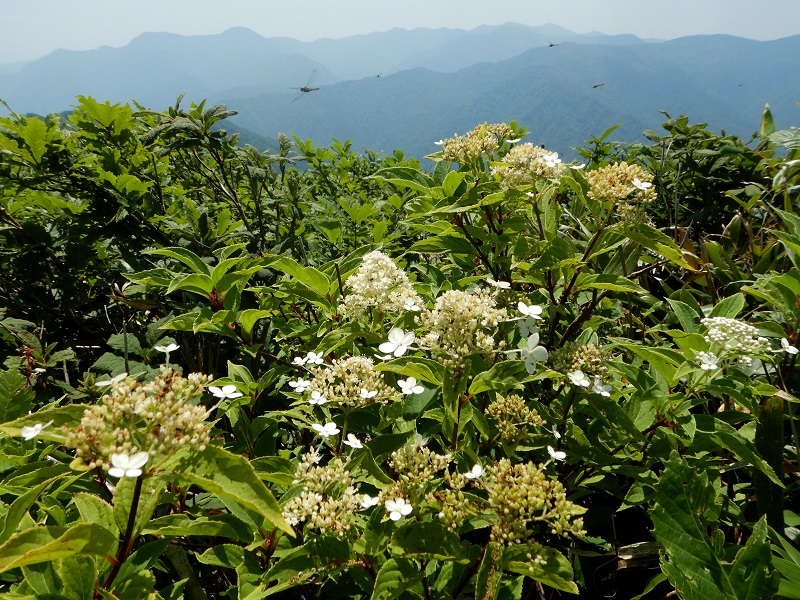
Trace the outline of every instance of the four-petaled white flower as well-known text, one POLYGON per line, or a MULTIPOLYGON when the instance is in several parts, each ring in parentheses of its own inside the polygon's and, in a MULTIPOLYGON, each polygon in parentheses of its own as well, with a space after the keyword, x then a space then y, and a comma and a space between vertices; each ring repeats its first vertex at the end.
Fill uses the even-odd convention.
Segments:
POLYGON ((305 362, 308 364, 323 364, 323 357, 322 353, 308 352, 305 358, 305 362))
POLYGON ((238 398, 243 396, 242 392, 238 392, 236 386, 233 384, 229 384, 221 387, 213 386, 209 386, 208 391, 214 396, 221 399, 233 399, 238 398))
POLYGON ((638 178, 634 178, 632 182, 633 186, 641 191, 645 191, 653 186, 651 182, 642 181, 638 178))
POLYGON ((412 299, 408 299, 405 303, 403 309, 409 311, 421 311, 421 307, 416 304, 416 302, 412 299))
POLYGON ((525 361, 526 370, 531 374, 535 373, 537 361, 542 362, 546 361, 548 357, 548 352, 543 346, 539 345, 539 333, 533 333, 527 338, 526 346, 520 349, 521 359, 525 361))
POLYGON ((180 348, 180 346, 174 343, 171 343, 166 346, 159 345, 154 347, 154 349, 160 352, 164 353, 168 355, 172 352, 180 348))
POLYGON ((554 427, 550 430, 553 435, 557 440, 562 438, 560 437, 562 437, 560 432, 557 430, 557 426, 552 426, 554 427))
POLYGON ((700 362, 700 368, 703 370, 714 370, 718 368, 718 362, 719 358, 715 354, 708 352, 697 352, 695 356, 700 362))
POLYGON ((296 392, 301 393, 305 392, 310 386, 311 381, 299 378, 295 381, 290 381, 289 384, 296 392))
POLYGON ((363 445, 359 439, 352 433, 348 433, 347 439, 343 441, 344 444, 354 449, 358 449, 363 448, 363 445))
POLYGON ((412 444, 414 448, 419 450, 423 447, 428 443, 429 439, 424 437, 419 433, 415 433, 412 444))
POLYGON ((371 391, 365 388, 361 388, 360 393, 360 397, 363 399, 368 399, 372 398, 376 396, 378 392, 376 391, 371 391))
POLYGON ((785 352, 789 354, 795 355, 799 352, 797 348, 789 344, 788 338, 781 338, 781 351, 785 352))
POLYGON ((400 328, 392 328, 388 335, 388 341, 379 345, 379 349, 381 353, 391 354, 395 357, 400 357, 405 353, 410 345, 414 343, 416 335, 412 332, 406 332, 400 328))
POLYGON ((321 437, 326 438, 332 436, 337 435, 340 431, 336 424, 332 422, 328 422, 324 425, 316 424, 312 424, 312 427, 321 437))
POLYGON ((445 141, 441 139, 433 143, 436 145, 438 145, 443 146, 445 143, 445 141))
POLYGON ((577 386, 584 387, 590 387, 591 383, 584 373, 580 369, 572 372, 568 373, 568 377, 572 384, 577 386))
POLYGON ((558 157, 558 152, 553 152, 545 158, 545 163, 548 168, 554 168, 562 162, 558 157))
POLYGON ((600 377, 595 376, 592 391, 593 392, 605 397, 610 397, 610 393, 613 388, 609 385, 603 383, 600 377))
POLYGON ((315 390, 312 391, 310 399, 308 400, 309 404, 314 405, 321 405, 327 402, 327 398, 320 391, 315 390))
POLYGON ((32 426, 25 426, 21 428, 20 433, 24 440, 31 440, 40 434, 42 430, 49 426, 49 425, 53 423, 53 419, 48 422, 43 424, 41 423, 37 423, 32 426))
POLYGON ((368 494, 363 494, 361 502, 361 508, 369 508, 378 504, 380 500, 380 496, 373 497, 368 494))
POLYGON ((538 305, 527 305, 523 302, 520 301, 518 304, 518 309, 520 313, 527 317, 538 320, 542 318, 541 316, 543 311, 542 307, 538 305))
POLYGON ((468 479, 477 479, 481 477, 484 471, 483 467, 479 464, 475 464, 472 468, 470 472, 465 473, 464 476, 468 479))
POLYGON ((306 361, 306 357, 296 356, 293 360, 292 362, 294 365, 301 366, 305 365, 306 361))
POLYGON ((504 281, 497 281, 491 278, 487 278, 486 281, 488 284, 499 289, 511 289, 511 283, 504 281))
POLYGON ((128 373, 124 372, 119 374, 108 380, 99 381, 95 383, 95 387, 107 387, 119 382, 125 379, 128 375, 128 373))
POLYGON ((549 445, 547 448, 548 452, 552 459, 559 461, 563 461, 566 457, 566 453, 562 451, 557 451, 549 445))
POLYGON ((398 380, 398 384, 401 390, 404 395, 416 394, 420 394, 424 391, 424 387, 417 384, 417 380, 413 377, 409 377, 408 379, 404 380, 398 380))
POLYGON ((143 472, 141 468, 145 465, 149 458, 149 452, 143 451, 130 456, 126 453, 115 453, 111 454, 110 458, 112 466, 108 471, 108 475, 116 478, 127 477, 135 478, 140 476, 143 472))
POLYGON ((389 514, 389 518, 393 521, 397 521, 411 513, 413 509, 412 505, 406 503, 405 499, 399 498, 396 500, 385 500, 385 507, 389 514))

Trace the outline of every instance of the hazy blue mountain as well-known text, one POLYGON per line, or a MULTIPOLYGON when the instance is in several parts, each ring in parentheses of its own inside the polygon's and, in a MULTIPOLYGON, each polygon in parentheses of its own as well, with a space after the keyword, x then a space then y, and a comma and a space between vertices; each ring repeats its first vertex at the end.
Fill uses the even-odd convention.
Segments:
POLYGON ((657 128, 663 119, 660 109, 747 137, 756 130, 763 105, 769 102, 781 128, 798 122, 796 104, 800 98, 799 35, 766 43, 727 36, 696 36, 654 44, 629 35, 577 34, 553 25, 530 27, 511 23, 466 31, 455 29, 394 30, 373 34, 305 42, 287 38, 265 38, 245 28, 235 28, 218 35, 189 36, 161 33, 143 34, 121 49, 104 48, 83 52, 57 51, 39 60, 0 70, 0 96, 18 113, 64 111, 79 93, 114 102, 135 101, 160 111, 174 104, 177 95, 186 92, 185 102, 224 102, 241 113, 231 121, 260 146, 269 143, 281 131, 326 144, 330 138, 352 139, 356 146, 389 152, 398 147, 417 157, 436 150, 434 140, 470 130, 477 123, 515 120, 531 128, 530 140, 563 153, 613 124, 622 124, 613 137, 628 141, 639 139, 642 129, 657 128), (312 72, 319 90, 306 94, 290 89, 306 85, 312 72))
POLYGON ((535 48, 502 62, 480 64, 452 73, 437 73, 420 68, 378 78, 341 82, 307 95, 295 103, 286 95, 226 99, 229 105, 240 112, 235 121, 250 129, 270 136, 282 131, 325 144, 329 138, 352 139, 355 145, 390 152, 397 147, 417 157, 437 150, 434 140, 465 132, 478 123, 514 120, 531 128, 529 140, 563 153, 613 124, 621 124, 613 139, 636 142, 644 129, 657 129, 665 119, 658 111, 689 115, 693 122, 707 122, 713 128, 748 137, 757 130, 763 105, 769 103, 781 128, 799 121, 796 103, 800 97, 800 79, 795 58, 800 50, 800 36, 765 43, 726 36, 699 36, 655 44, 617 45, 592 45, 564 43, 556 47, 535 48))

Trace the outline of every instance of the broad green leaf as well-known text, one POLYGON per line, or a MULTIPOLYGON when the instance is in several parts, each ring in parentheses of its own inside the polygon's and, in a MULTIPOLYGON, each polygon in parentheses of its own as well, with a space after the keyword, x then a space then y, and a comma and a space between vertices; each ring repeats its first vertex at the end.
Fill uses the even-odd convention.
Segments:
POLYGON ((325 274, 313 267, 304 267, 292 259, 284 256, 285 257, 270 257, 272 260, 268 263, 269 268, 277 269, 289 275, 299 282, 306 286, 322 298, 326 297, 330 287, 331 282, 325 274))
POLYGON ((426 193, 435 185, 433 180, 425 173, 419 170, 408 167, 391 167, 377 170, 371 177, 380 178, 399 188, 409 188, 419 192, 426 193))
POLYGON ((464 545, 456 534, 451 532, 438 523, 434 522, 425 523, 419 522, 411 522, 398 528, 392 536, 391 549, 392 555, 396 557, 406 557, 426 561, 434 559, 460 562, 465 564, 470 562, 464 549, 464 545))
POLYGON ((293 537, 295 532, 282 517, 280 507, 272 494, 261 481, 250 463, 245 457, 234 454, 215 446, 207 446, 203 451, 185 450, 180 452, 161 467, 187 483, 196 485, 207 491, 230 500, 257 512, 272 526, 282 530, 293 537))
POLYGON ((692 334, 697 330, 698 324, 697 325, 698 319, 703 315, 699 315, 696 311, 686 303, 668 298, 667 300, 672 308, 683 330, 688 334, 692 334))
POLYGON ((524 362, 517 360, 500 361, 488 370, 481 373, 474 378, 469 388, 469 394, 475 395, 485 391, 493 390, 496 391, 503 391, 511 389, 522 389, 527 376, 527 372, 524 362))
POLYGON ((778 579, 771 566, 772 555, 766 538, 767 526, 764 518, 757 523, 746 545, 737 552, 732 561, 727 560, 728 553, 720 542, 724 539, 718 529, 709 535, 709 524, 702 516, 715 500, 715 491, 704 471, 699 473, 687 465, 677 454, 673 452, 657 485, 657 500, 651 513, 656 540, 665 548, 665 555, 662 559, 662 569, 681 597, 691 600, 760 600, 772 597, 778 586, 778 579))
POLYGON ((709 317, 718 317, 735 318, 745 306, 744 294, 738 293, 722 300, 715 305, 709 314, 709 317))
POLYGON ((644 289, 634 282, 625 277, 612 274, 587 274, 581 273, 574 287, 574 291, 585 289, 604 289, 618 292, 645 293, 644 289))
POLYGON ((376 577, 371 600, 393 600, 400 597, 404 591, 411 590, 417 597, 422 597, 422 573, 415 563, 409 559, 399 558, 391 558, 382 565, 376 577))
POLYGON ((180 274, 175 276, 170 283, 167 290, 168 294, 178 290, 184 290, 196 293, 204 297, 208 297, 214 290, 213 284, 210 276, 198 273, 192 273, 190 274, 180 274))
POLYGON ((694 270, 684 257, 681 249, 672 239, 662 232, 645 223, 629 221, 622 221, 609 227, 607 231, 621 233, 638 244, 655 252, 671 262, 687 270, 694 270))
POLYGON ((58 475, 40 483, 15 499, 8 508, 6 514, 0 517, 0 524, 2 527, 0 530, 0 544, 9 539, 16 530, 23 518, 31 507, 37 500, 40 494, 62 478, 62 476, 58 475))
POLYGON ((45 526, 29 528, 13 536, 0 546, 0 572, 25 565, 51 561, 77 554, 107 555, 117 538, 102 526, 88 523, 79 523, 69 527, 45 526))
POLYGON ((76 555, 63 558, 58 562, 58 571, 65 591, 68 597, 74 600, 92 600, 94 591, 97 586, 98 568, 94 557, 87 555, 76 555))
POLYGON ((190 250, 180 247, 172 247, 168 248, 158 249, 145 252, 149 254, 169 257, 176 259, 192 269, 194 273, 210 276, 212 272, 211 267, 197 255, 190 250))
POLYGON ((15 419, 27 413, 32 408, 34 395, 33 388, 26 385, 26 378, 17 370, 10 370, 0 371, 0 422, 4 423, 15 419))
MULTIPOLYGON (((139 535, 142 529, 152 516, 160 501, 164 487, 163 483, 156 478, 148 477, 141 480, 142 486, 139 501, 137 505, 134 526, 134 535, 139 535)), ((114 519, 119 531, 124 532, 127 528, 137 480, 129 477, 122 477, 116 484, 113 501, 113 511, 114 519)))
POLYGON ((77 404, 71 404, 50 410, 45 410, 23 416, 11 422, 0 424, 0 431, 15 437, 20 435, 22 427, 31 426, 53 422, 43 429, 36 439, 63 442, 65 438, 58 431, 61 426, 65 424, 73 428, 79 422, 88 406, 77 404))
POLYGON ((503 554, 503 566, 504 570, 523 575, 541 583, 559 590, 575 594, 579 593, 578 587, 573 580, 573 571, 568 559, 555 549, 547 547, 532 548, 522 545, 505 547, 503 554), (532 555, 536 560, 528 559, 532 555))
POLYGON ((233 539, 241 539, 242 533, 236 529, 242 523, 226 514, 207 517, 191 518, 185 514, 175 514, 152 519, 146 524, 142 531, 143 535, 172 536, 184 537, 195 536, 210 536, 225 537, 233 539))
POLYGON ((375 370, 392 372, 407 377, 413 377, 420 381, 430 383, 436 386, 441 386, 444 374, 444 370, 442 364, 434 360, 420 357, 408 356, 404 356, 393 360, 375 365, 375 370))

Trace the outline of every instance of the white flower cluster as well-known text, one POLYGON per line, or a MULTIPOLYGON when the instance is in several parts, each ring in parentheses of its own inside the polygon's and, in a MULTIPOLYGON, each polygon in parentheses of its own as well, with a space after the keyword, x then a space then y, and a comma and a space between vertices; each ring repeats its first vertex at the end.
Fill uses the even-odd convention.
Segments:
POLYGON ((450 290, 438 297, 432 311, 425 311, 417 319, 420 325, 429 332, 421 339, 421 344, 433 351, 445 355, 444 362, 451 365, 459 365, 466 356, 474 352, 491 352, 496 348, 493 336, 484 329, 493 328, 507 318, 506 309, 496 308, 493 294, 486 289, 482 289, 473 294, 458 290, 450 290))
POLYGON ((342 309, 345 314, 355 318, 362 317, 370 308, 386 313, 395 313, 405 310, 418 310, 423 301, 414 289, 405 272, 397 267, 390 257, 379 251, 374 251, 365 255, 359 268, 347 280, 345 286, 351 291, 342 300, 342 309))
POLYGON ((739 362, 744 365, 749 365, 753 362, 751 355, 763 353, 769 350, 769 344, 766 338, 758 335, 758 330, 753 326, 738 320, 724 317, 711 317, 700 320, 707 329, 705 340, 709 343, 714 354, 719 358, 725 355, 734 355, 739 357, 739 362))
POLYGON ((373 369, 373 362, 370 358, 362 356, 356 356, 347 358, 334 360, 330 366, 317 366, 310 369, 313 375, 312 381, 304 380, 303 392, 311 389, 311 398, 310 403, 317 404, 328 402, 335 406, 347 406, 357 408, 376 403, 385 403, 391 398, 397 395, 396 391, 385 383, 382 373, 373 369))
POLYGON ((538 179, 559 179, 566 168, 556 152, 552 152, 531 143, 525 143, 512 148, 503 158, 503 162, 492 169, 492 174, 498 176, 503 187, 508 188, 532 183, 538 179))

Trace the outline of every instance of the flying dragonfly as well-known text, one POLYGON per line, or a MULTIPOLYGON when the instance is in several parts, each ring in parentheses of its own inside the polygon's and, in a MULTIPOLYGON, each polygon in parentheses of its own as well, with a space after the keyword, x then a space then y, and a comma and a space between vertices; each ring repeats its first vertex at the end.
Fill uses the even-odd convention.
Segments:
POLYGON ((600 81, 597 81, 592 87, 594 88, 592 89, 598 88, 604 85, 604 82, 600 81))
POLYGON ((314 69, 311 74, 305 86, 299 87, 293 87, 289 89, 299 90, 300 94, 292 101, 294 102, 304 95, 303 94, 319 90, 319 87, 311 87, 317 73, 317 69, 314 69))

